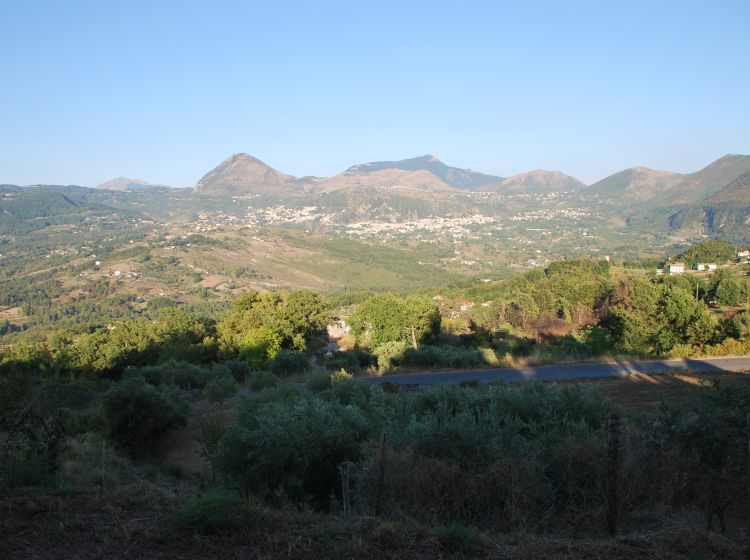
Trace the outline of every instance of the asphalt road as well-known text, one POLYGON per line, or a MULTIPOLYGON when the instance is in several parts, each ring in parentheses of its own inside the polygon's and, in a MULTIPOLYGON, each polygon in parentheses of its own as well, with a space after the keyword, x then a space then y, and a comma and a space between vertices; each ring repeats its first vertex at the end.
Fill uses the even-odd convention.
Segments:
POLYGON ((402 385, 429 386, 444 384, 458 384, 464 381, 476 380, 482 383, 497 381, 511 382, 569 380, 591 378, 626 377, 633 373, 651 374, 670 371, 727 372, 750 372, 750 356, 742 357, 702 359, 679 359, 638 361, 607 363, 589 363, 539 366, 531 367, 439 372, 428 372, 359 378, 368 382, 377 384, 388 382, 402 385))

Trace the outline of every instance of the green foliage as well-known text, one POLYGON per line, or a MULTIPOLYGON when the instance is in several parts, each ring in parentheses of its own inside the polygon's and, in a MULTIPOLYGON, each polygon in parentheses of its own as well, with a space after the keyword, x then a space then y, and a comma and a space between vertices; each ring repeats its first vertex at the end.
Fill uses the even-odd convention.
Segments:
POLYGON ((216 376, 207 383, 203 390, 204 395, 208 401, 222 403, 227 399, 233 397, 237 392, 237 384, 231 376, 226 375, 224 376, 216 376))
POLYGON ((321 344, 326 335, 325 329, 330 319, 324 299, 315 293, 305 290, 294 292, 247 292, 234 301, 231 310, 227 316, 218 326, 220 342, 226 352, 240 352, 250 344, 246 340, 247 332, 257 329, 263 329, 262 340, 271 340, 270 345, 301 351, 312 350, 321 344))
POLYGON ((278 385, 280 381, 279 377, 268 371, 258 371, 256 372, 252 372, 248 379, 248 383, 250 388, 255 391, 258 391, 278 385))
POLYGON ((223 530, 235 529, 247 524, 253 520, 250 515, 251 510, 247 507, 246 501, 237 495, 223 490, 213 490, 204 494, 190 498, 181 506, 175 517, 175 524, 178 529, 194 531, 200 533, 208 534, 223 530))
POLYGON ((710 313, 703 302, 695 300, 692 294, 680 288, 667 288, 664 292, 658 306, 657 322, 659 330, 654 335, 655 347, 665 353, 678 344, 706 345, 716 336, 717 321, 715 316, 710 313))
POLYGON ((528 519, 558 515, 587 503, 601 503, 600 469, 606 435, 603 429, 612 406, 593 390, 531 383, 520 388, 477 386, 471 389, 442 387, 426 392, 385 394, 379 387, 369 386, 342 374, 313 393, 266 391, 242 402, 236 422, 222 438, 216 458, 221 476, 246 491, 274 500, 285 499, 327 508, 329 494, 340 488, 339 465, 353 461, 357 479, 357 504, 366 510, 374 501, 376 493, 381 432, 388 431, 388 502, 400 511, 447 521, 459 519, 475 522, 491 514, 492 519, 528 519), (503 508, 509 498, 516 504, 511 512, 503 508))
POLYGON ((669 353, 677 346, 682 345, 702 347, 714 341, 719 333, 717 318, 708 309, 703 301, 696 300, 692 292, 677 285, 663 284, 651 284, 641 281, 630 285, 613 298, 615 305, 611 307, 601 322, 614 342, 616 352, 639 355, 648 354, 652 352, 669 353))
POLYGON ((271 373, 279 377, 285 377, 308 372, 310 365, 308 359, 303 353, 285 349, 279 352, 270 363, 269 368, 271 373))
POLYGON ((692 246, 688 249, 675 257, 675 259, 685 262, 687 267, 692 268, 698 263, 714 263, 721 264, 734 258, 734 246, 725 241, 715 240, 707 240, 692 246))
POLYGON ((344 461, 354 461, 361 457, 360 443, 371 430, 363 413, 357 408, 326 400, 314 395, 268 402, 268 394, 262 393, 240 405, 237 424, 229 428, 221 442, 218 457, 219 470, 224 477, 249 492, 265 497, 271 497, 280 491, 284 496, 302 501, 310 499, 321 505, 327 502, 330 491, 338 479, 338 465, 344 461))
POLYGON ((436 304, 428 298, 419 296, 398 297, 391 294, 378 294, 369 298, 359 305, 349 319, 353 334, 362 342, 374 348, 378 347, 385 343, 401 341, 412 345, 427 342, 440 332, 440 316, 436 304))
POLYGON ((737 339, 747 338, 750 334, 750 313, 746 312, 743 312, 726 319, 722 323, 721 328, 725 337, 729 337, 737 339))
POLYGON ((271 360, 281 351, 282 339, 280 335, 274 332, 268 327, 261 326, 256 328, 251 329, 245 332, 238 345, 240 359, 248 363, 251 369, 258 370, 266 368, 271 360))
POLYGON ((94 433, 86 433, 69 440, 66 450, 60 461, 60 475, 65 484, 79 490, 94 490, 100 495, 114 490, 126 471, 127 462, 117 454, 103 438, 102 434, 94 433))
POLYGON ((329 373, 319 372, 320 373, 315 373, 310 376, 307 381, 307 386, 311 392, 318 393, 329 390, 331 387, 331 377, 329 373))
POLYGON ((143 377, 133 376, 116 383, 102 398, 105 412, 109 425, 109 437, 117 444, 136 457, 151 453, 164 435, 173 428, 185 426, 190 413, 190 405, 184 395, 176 388, 161 390, 147 383, 143 377))
POLYGON ((462 369, 492 365, 497 365, 497 361, 491 349, 480 349, 445 346, 429 346, 425 345, 417 349, 409 348, 405 349, 397 362, 402 366, 422 369, 435 368, 462 369))
POLYGON ((251 375, 252 371, 247 362, 240 359, 231 359, 218 364, 227 371, 237 383, 242 383, 251 375))
POLYGON ((717 282, 715 290, 715 296, 718 303, 722 305, 735 306, 739 304, 742 298, 742 292, 740 284, 735 278, 727 277, 717 282))
POLYGON ((633 449, 637 450, 637 457, 628 464, 629 470, 626 474, 627 490, 640 507, 648 507, 655 503, 670 502, 697 506, 704 511, 709 527, 713 516, 718 516, 723 529, 723 517, 730 508, 744 508, 747 494, 746 482, 747 470, 746 418, 750 405, 750 390, 745 386, 724 386, 720 384, 711 384, 697 388, 699 398, 687 409, 665 402, 658 412, 643 417, 635 433, 633 449))
POLYGON ((177 361, 171 360, 161 364, 128 369, 125 373, 125 377, 138 376, 143 377, 148 383, 155 386, 166 385, 173 385, 182 389, 203 388, 212 374, 205 368, 183 361, 177 361))
POLYGON ((150 321, 144 318, 122 320, 111 326, 76 338, 70 354, 71 365, 79 370, 108 375, 119 375, 126 366, 143 366, 166 360, 177 359, 198 363, 211 361, 216 353, 209 326, 181 310, 165 307, 156 321, 150 321))
POLYGON ((212 475, 212 479, 215 479, 215 469, 216 457, 220 441, 226 431, 226 426, 220 416, 216 415, 205 415, 200 422, 200 433, 196 436, 196 440, 200 446, 199 453, 201 457, 208 461, 211 465, 212 475))
POLYGON ((326 368, 330 371, 336 371, 342 369, 354 373, 358 373, 360 370, 360 357, 359 352, 353 350, 349 351, 338 351, 328 352, 324 355, 323 362, 326 368))
POLYGON ((381 373, 385 373, 389 372, 398 365, 405 352, 408 344, 402 340, 396 340, 383 343, 378 346, 374 349, 373 354, 377 358, 378 369, 381 373))

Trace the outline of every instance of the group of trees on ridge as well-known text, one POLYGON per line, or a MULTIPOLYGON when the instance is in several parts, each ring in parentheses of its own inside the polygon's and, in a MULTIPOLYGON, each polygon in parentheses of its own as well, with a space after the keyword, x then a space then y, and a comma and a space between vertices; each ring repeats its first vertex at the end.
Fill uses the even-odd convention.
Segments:
POLYGON ((347 319, 353 338, 347 352, 332 352, 324 346, 328 343, 326 329, 338 304, 310 291, 248 292, 236 299, 218 320, 194 314, 168 301, 152 305, 144 315, 116 320, 96 329, 50 331, 44 344, 15 344, 0 351, 0 363, 16 363, 29 359, 49 370, 118 377, 127 367, 138 367, 177 359, 202 365, 238 358, 255 371, 266 371, 275 359, 305 372, 329 362, 355 373, 368 365, 387 372, 397 367, 469 367, 500 364, 504 359, 532 355, 537 359, 582 358, 604 354, 643 356, 737 353, 747 352, 749 314, 741 309, 725 315, 710 306, 737 306, 748 301, 750 287, 747 278, 726 267, 711 275, 649 276, 623 270, 613 271, 606 260, 579 259, 559 262, 504 281, 445 289, 455 302, 469 296, 479 302, 464 311, 446 318, 446 308, 429 295, 432 291, 402 296, 388 293, 364 294, 357 298, 347 319))

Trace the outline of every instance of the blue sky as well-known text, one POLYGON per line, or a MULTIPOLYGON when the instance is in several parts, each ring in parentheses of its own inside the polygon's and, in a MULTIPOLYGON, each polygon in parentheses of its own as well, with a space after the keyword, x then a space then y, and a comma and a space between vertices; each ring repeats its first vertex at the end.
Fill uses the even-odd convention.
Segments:
POLYGON ((282 171, 296 175, 332 175, 355 163, 434 153, 446 163, 505 176, 537 168, 561 169, 589 183, 629 166, 641 165, 684 172, 694 171, 727 153, 750 153, 750 1, 433 2, 310 2, 68 1, 2 0, 0 7, 0 183, 52 183, 94 185, 120 174, 175 186, 189 186, 231 153, 248 152, 282 171))

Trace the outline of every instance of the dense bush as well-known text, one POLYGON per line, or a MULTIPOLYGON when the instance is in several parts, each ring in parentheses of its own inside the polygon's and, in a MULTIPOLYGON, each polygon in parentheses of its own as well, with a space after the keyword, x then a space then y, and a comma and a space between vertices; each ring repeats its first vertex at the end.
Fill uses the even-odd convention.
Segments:
POLYGON ((448 386, 423 393, 385 395, 381 389, 340 375, 313 394, 265 392, 242 403, 237 423, 228 430, 221 442, 217 460, 222 476, 247 491, 273 499, 280 492, 288 499, 309 500, 321 507, 338 487, 339 466, 347 461, 358 465, 357 501, 364 510, 374 506, 380 457, 379 433, 388 432, 388 501, 390 506, 418 517, 428 512, 442 520, 467 519, 478 523, 485 515, 504 516, 506 526, 544 514, 544 520, 573 508, 584 508, 601 498, 600 474, 605 421, 612 406, 589 390, 532 384, 519 388, 494 387, 472 390, 448 386), (514 512, 505 511, 511 498, 517 501, 514 512), (549 503, 555 503, 557 508, 549 512, 549 503))
POLYGON ((457 369, 495 365, 494 355, 490 354, 491 350, 483 353, 482 349, 466 348, 446 346, 425 346, 416 349, 408 347, 399 359, 399 364, 405 367, 420 368, 424 369, 431 368, 438 368, 457 369))
POLYGON ((213 378, 207 383, 203 391, 205 397, 208 401, 222 403, 227 399, 233 397, 237 392, 237 384, 233 378, 229 375, 221 375, 213 378))
POLYGON ((142 377, 150 384, 155 386, 166 385, 173 385, 183 389, 202 388, 212 376, 212 373, 207 369, 197 365, 183 361, 177 361, 171 360, 165 363, 137 368, 127 369, 124 376, 128 377, 133 376, 142 377))
POLYGON ((252 371, 247 362, 240 359, 232 359, 223 362, 214 367, 223 367, 234 379, 238 383, 242 383, 251 375, 252 371))
POLYGON ((286 377, 307 372, 310 366, 309 361, 305 355, 299 352, 288 350, 281 350, 271 362, 269 366, 271 373, 280 377, 286 377))
POLYGON ((375 348, 372 354, 377 358, 378 369, 381 373, 385 373, 389 372, 398 365, 406 350, 407 346, 406 342, 398 340, 396 341, 386 342, 375 348))
POLYGON ((377 294, 360 303, 349 319, 353 333, 361 343, 375 348, 387 343, 402 342, 414 345, 432 340, 439 332, 441 319, 436 303, 428 298, 414 295, 402 298, 389 294, 377 294))
POLYGON ((352 373, 359 373, 361 366, 360 353, 353 350, 351 351, 338 351, 328 352, 324 355, 323 362, 326 368, 330 371, 336 371, 342 369, 352 373))
POLYGON ((371 429, 363 412, 357 408, 315 396, 287 395, 277 400, 269 399, 270 393, 264 391, 254 398, 246 400, 239 408, 237 424, 229 428, 222 440, 218 454, 218 467, 223 476, 246 491, 270 498, 281 492, 284 496, 300 501, 311 500, 319 506, 326 504, 331 490, 335 487, 338 476, 338 467, 344 461, 357 461, 361 456, 360 444, 367 439, 371 429))
MULTIPOLYGON (((351 462, 354 504, 362 512, 373 511, 381 501, 387 514, 404 514, 423 521, 451 524, 457 521, 507 530, 542 530, 562 527, 602 527, 606 484, 605 468, 608 416, 617 409, 592 389, 531 383, 518 387, 440 387, 426 392, 389 394, 342 375, 320 386, 316 394, 271 390, 244 401, 237 423, 228 429, 219 446, 218 463, 223 477, 240 488, 273 500, 283 498, 326 508, 329 494, 340 492, 339 466, 351 462), (380 436, 386 432, 386 446, 381 448, 380 436), (384 468, 385 487, 378 483, 384 468)), ((750 409, 750 390, 709 386, 696 389, 702 396, 689 411, 666 406, 660 412, 627 418, 622 487, 623 507, 629 511, 669 507, 695 507, 721 523, 728 513, 745 515, 746 453, 745 443, 746 411, 750 409)))
MULTIPOLYGON (((326 327, 330 319, 323 298, 313 292, 302 290, 294 292, 247 292, 235 300, 230 311, 217 327, 220 345, 225 354, 232 355, 241 350, 250 356, 262 356, 261 348, 266 350, 266 360, 273 359, 274 349, 286 348, 304 352, 318 348, 324 343, 326 336, 326 327), (248 337, 248 333, 257 329, 262 329, 262 333, 248 337)), ((250 364, 257 369, 262 369, 266 364, 250 364)))
POLYGON ((186 425, 190 412, 190 405, 183 393, 177 388, 169 388, 161 390, 147 383, 143 377, 133 376, 115 384, 103 397, 104 410, 109 424, 109 437, 117 444, 135 456, 142 456, 153 451, 160 440, 169 430, 186 425))

